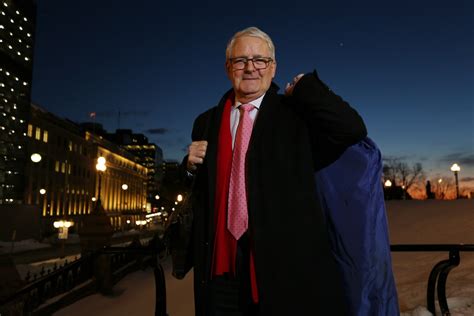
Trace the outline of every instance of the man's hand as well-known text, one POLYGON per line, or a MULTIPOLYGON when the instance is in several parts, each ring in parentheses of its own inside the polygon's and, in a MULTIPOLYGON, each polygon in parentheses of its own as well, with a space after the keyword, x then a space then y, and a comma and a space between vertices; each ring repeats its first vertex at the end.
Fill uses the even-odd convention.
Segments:
POLYGON ((301 73, 294 77, 292 82, 291 83, 287 83, 285 90, 285 95, 287 96, 291 96, 293 92, 294 88, 297 83, 297 82, 305 75, 301 73))
POLYGON ((191 144, 188 148, 188 154, 187 169, 189 172, 193 172, 197 169, 198 165, 202 164, 206 154, 207 146, 208 142, 206 141, 195 141, 191 143, 191 144))

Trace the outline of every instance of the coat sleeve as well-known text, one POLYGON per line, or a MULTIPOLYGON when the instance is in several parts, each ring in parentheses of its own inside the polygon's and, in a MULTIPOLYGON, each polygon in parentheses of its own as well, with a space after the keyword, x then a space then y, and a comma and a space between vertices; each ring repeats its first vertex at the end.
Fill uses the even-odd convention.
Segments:
POLYGON ((364 122, 358 113, 345 101, 328 88, 319 78, 315 71, 302 77, 295 87, 290 102, 306 123, 310 135, 313 158, 314 169, 318 170, 330 164, 338 158, 350 146, 358 142, 368 135, 364 122))

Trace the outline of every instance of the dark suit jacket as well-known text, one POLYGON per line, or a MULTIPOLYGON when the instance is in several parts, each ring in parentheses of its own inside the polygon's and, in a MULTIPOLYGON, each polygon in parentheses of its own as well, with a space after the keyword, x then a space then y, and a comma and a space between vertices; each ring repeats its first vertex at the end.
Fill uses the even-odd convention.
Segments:
MULTIPOLYGON (((278 88, 273 84, 265 95, 255 122, 247 154, 249 229, 254 241, 257 279, 261 315, 269 316, 308 315, 345 315, 347 310, 343 297, 341 282, 330 248, 322 212, 316 197, 313 173, 336 160, 348 146, 354 144, 366 136, 366 127, 357 112, 319 80, 316 72, 306 75, 298 82, 291 98, 277 94, 278 88)), ((209 315, 208 307, 209 281, 215 231, 214 222, 214 209, 218 135, 224 103, 230 91, 228 91, 217 106, 200 115, 195 121, 192 134, 193 141, 207 139, 208 145, 205 162, 196 175, 194 193, 193 253, 196 315, 203 316, 209 315)))

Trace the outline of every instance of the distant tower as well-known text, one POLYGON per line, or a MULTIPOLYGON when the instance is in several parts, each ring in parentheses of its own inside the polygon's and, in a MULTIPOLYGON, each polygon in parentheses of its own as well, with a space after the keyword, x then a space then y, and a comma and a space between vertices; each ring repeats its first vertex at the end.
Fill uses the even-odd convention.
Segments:
POLYGON ((41 138, 41 130, 32 131, 27 129, 30 113, 31 88, 32 78, 34 37, 35 31, 36 5, 33 0, 0 0, 0 204, 22 204, 24 192, 24 175, 25 165, 28 158, 26 148, 27 133, 35 133, 41 138))

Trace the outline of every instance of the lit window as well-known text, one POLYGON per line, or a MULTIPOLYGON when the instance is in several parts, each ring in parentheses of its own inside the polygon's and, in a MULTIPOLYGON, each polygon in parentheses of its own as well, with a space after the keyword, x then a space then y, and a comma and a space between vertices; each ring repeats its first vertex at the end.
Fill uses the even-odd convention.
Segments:
POLYGON ((68 143, 68 147, 69 151, 72 151, 73 149, 72 141, 69 141, 68 143))
POLYGON ((62 163, 61 164, 61 172, 64 173, 65 173, 65 170, 66 166, 64 162, 62 163))
POLYGON ((56 161, 55 164, 55 171, 58 172, 59 172, 59 161, 56 161))
POLYGON ((43 142, 47 143, 48 141, 48 131, 46 130, 44 130, 43 135, 43 142))
POLYGON ((35 138, 35 139, 40 140, 41 138, 41 129, 38 127, 36 127, 35 138))

